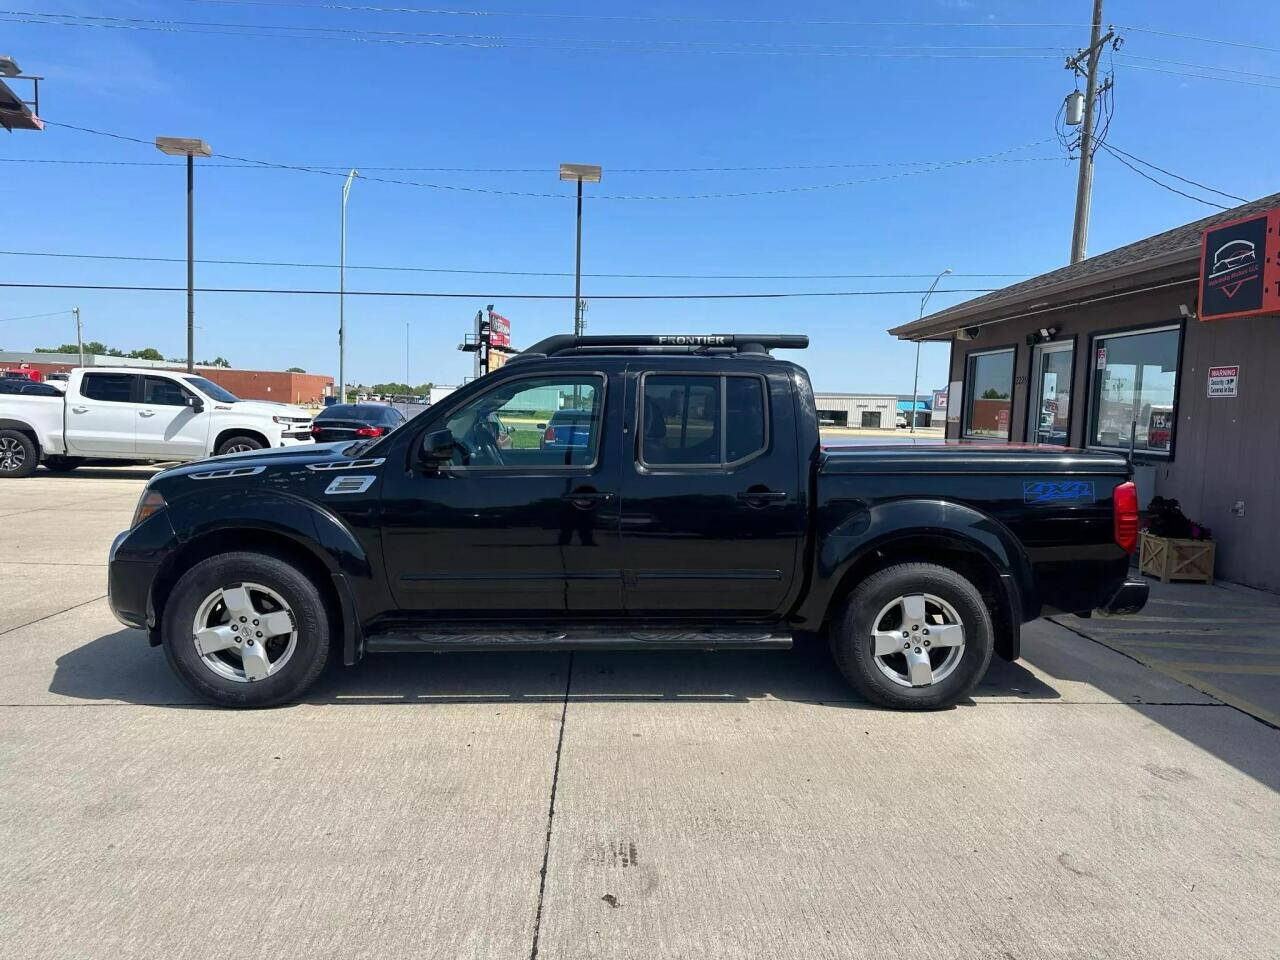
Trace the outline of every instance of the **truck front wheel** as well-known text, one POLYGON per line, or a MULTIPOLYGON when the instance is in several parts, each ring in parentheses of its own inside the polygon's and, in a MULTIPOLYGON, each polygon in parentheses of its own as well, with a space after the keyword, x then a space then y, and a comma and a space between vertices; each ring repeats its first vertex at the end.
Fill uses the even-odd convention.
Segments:
POLYGON ((874 573, 853 590, 831 628, 830 643, 838 665, 851 684, 872 703, 896 709, 929 710, 949 707, 971 692, 986 672, 993 650, 992 620, 980 592, 968 579, 948 568, 932 564, 908 563, 892 566, 874 573))
POLYGON ((36 446, 29 436, 16 430, 0 430, 0 477, 9 478, 17 478, 29 476, 35 471, 38 461, 36 446))
POLYGON ((325 603, 313 581, 289 563, 274 556, 250 551, 217 555, 193 566, 179 579, 165 606, 162 628, 163 647, 172 668, 194 692, 220 705, 239 707, 267 707, 298 699, 315 681, 325 666, 329 648, 329 622, 325 603))
POLYGON ((263 448, 264 444, 255 437, 247 435, 234 435, 225 440, 218 448, 216 454, 221 455, 232 453, 242 453, 263 448))

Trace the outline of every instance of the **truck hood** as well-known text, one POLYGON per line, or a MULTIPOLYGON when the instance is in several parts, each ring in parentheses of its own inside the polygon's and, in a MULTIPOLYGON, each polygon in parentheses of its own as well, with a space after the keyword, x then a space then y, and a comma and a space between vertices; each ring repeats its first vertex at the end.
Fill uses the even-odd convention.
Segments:
POLYGON ((241 400, 231 404, 214 403, 215 408, 224 408, 238 414, 247 414, 251 416, 267 418, 274 416, 290 417, 310 422, 314 417, 306 408, 289 404, 247 400, 241 400))
POLYGON ((217 470, 232 469, 239 466, 254 467, 258 466, 298 468, 312 464, 327 463, 355 458, 346 456, 346 450, 360 446, 348 440, 333 443, 311 444, 277 448, 266 448, 238 453, 231 453, 182 464, 169 468, 155 475, 154 480, 217 470))

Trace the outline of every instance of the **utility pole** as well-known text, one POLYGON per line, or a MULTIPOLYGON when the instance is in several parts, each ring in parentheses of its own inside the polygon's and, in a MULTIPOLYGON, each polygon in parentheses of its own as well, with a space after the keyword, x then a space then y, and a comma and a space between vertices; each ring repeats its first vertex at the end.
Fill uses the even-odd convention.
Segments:
POLYGON ((1085 258, 1091 202, 1093 171, 1095 104, 1099 91, 1097 81, 1098 65, 1102 48, 1116 37, 1114 29, 1110 27, 1106 34, 1101 35, 1103 0, 1094 0, 1090 47, 1067 60, 1066 66, 1077 73, 1081 73, 1081 63, 1087 59, 1083 121, 1080 139, 1080 157, 1070 262, 1075 263, 1085 258))
POLYGON ((77 346, 79 357, 79 366, 83 367, 85 365, 82 333, 82 325, 79 306, 71 308, 75 319, 77 339, 77 346))
POLYGON ((583 182, 600 183, 603 169, 597 165, 575 164, 560 164, 560 181, 576 181, 577 185, 575 264, 574 331, 575 336, 581 336, 583 331, 582 314, 581 283, 582 229, 583 205, 583 182))
MULTIPOLYGON (((909 427, 909 433, 914 434, 916 425, 918 400, 918 375, 920 355, 921 341, 916 340, 915 371, 913 381, 911 420, 909 427)), ((952 269, 948 267, 938 274, 922 299, 920 307, 919 318, 923 319, 924 311, 928 301, 942 278, 952 273, 952 269)))
POLYGON ((342 189, 340 228, 341 237, 340 242, 339 307, 339 403, 346 403, 345 358, 345 270, 346 248, 346 215, 348 199, 353 179, 358 176, 358 171, 353 168, 348 174, 342 189))

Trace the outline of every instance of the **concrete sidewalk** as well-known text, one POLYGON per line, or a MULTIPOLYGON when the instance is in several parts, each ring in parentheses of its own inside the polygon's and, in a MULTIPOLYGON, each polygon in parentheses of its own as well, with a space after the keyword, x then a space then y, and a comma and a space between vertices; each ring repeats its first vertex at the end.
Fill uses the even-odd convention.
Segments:
POLYGON ((1151 601, 1139 616, 1116 618, 1062 616, 1054 619, 1069 629, 1104 644, 1172 678, 1193 687, 1275 726, 1280 728, 1280 597, 1244 587, 1228 584, 1170 583, 1151 582, 1151 601))

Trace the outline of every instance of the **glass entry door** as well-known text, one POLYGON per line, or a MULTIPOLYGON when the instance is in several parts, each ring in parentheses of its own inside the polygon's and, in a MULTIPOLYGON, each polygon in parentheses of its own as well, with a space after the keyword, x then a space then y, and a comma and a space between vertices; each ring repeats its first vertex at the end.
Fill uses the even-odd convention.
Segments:
POLYGON ((1029 442, 1043 444, 1068 445, 1073 364, 1073 342, 1036 344, 1032 356, 1027 436, 1029 442))

